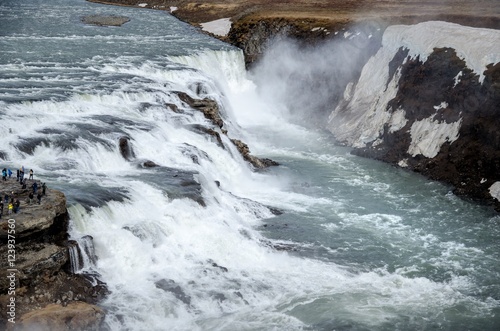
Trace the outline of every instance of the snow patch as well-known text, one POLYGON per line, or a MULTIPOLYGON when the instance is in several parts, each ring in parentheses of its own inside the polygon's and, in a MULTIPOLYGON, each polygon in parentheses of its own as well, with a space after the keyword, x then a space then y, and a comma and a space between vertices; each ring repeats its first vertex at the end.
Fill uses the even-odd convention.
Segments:
POLYGON ((442 102, 438 105, 437 106, 433 106, 433 107, 436 111, 442 109, 444 109, 448 107, 448 103, 444 101, 442 102))
POLYGON ((399 166, 403 168, 409 167, 408 166, 408 162, 407 164, 408 159, 402 159, 404 160, 400 160, 398 163, 399 166))
POLYGON ((398 109, 397 111, 393 113, 389 124, 390 124, 389 132, 392 133, 397 131, 404 127, 407 123, 408 121, 405 116, 406 114, 404 110, 402 109, 398 109))
POLYGON ((487 180, 488 179, 482 178, 480 182, 480 184, 482 184, 486 182, 487 180))
POLYGON ((496 181, 489 189, 489 192, 492 197, 500 201, 500 182, 496 181))
POLYGON ((347 85, 343 96, 346 101, 348 101, 352 98, 353 94, 353 89, 355 86, 353 82, 349 82, 347 85))
MULTIPOLYGON (((388 111, 388 102, 396 97, 398 89, 398 83, 401 76, 401 68, 397 70, 393 77, 389 77, 389 64, 402 46, 409 50, 409 57, 404 59, 419 57, 421 61, 425 61, 435 48, 449 47, 455 49, 458 56, 464 59, 468 68, 479 74, 481 81, 487 64, 500 62, 500 30, 467 27, 452 23, 431 21, 408 26, 400 25, 389 26, 384 33, 381 47, 375 55, 371 57, 363 68, 359 79, 353 88, 349 85, 344 92, 344 102, 340 103, 330 115, 328 121, 328 128, 338 140, 342 141, 353 147, 361 148, 379 138, 384 129, 384 125, 389 124, 392 132, 406 125, 402 110, 393 114, 388 111)), ((412 128, 413 140, 409 150, 413 155, 422 154, 428 156, 436 155, 443 143, 447 141, 451 142, 458 138, 458 131, 461 121, 449 124, 428 119, 413 124, 412 128), (439 131, 433 133, 434 129, 439 131)), ((450 106, 443 102, 434 108, 437 109, 450 106)), ((347 38, 352 34, 346 30, 343 38, 347 38)), ((461 78, 460 73, 456 78, 456 82, 461 78)))
POLYGON ((229 32, 231 27, 231 23, 230 18, 224 18, 220 19, 200 24, 202 28, 202 30, 212 33, 219 36, 226 36, 229 32))
POLYGON ((178 10, 178 7, 172 6, 170 8, 170 12, 172 13, 177 10, 178 10))
POLYGON ((364 147, 369 143, 377 139, 383 131, 384 126, 394 115, 387 111, 388 102, 396 97, 398 89, 398 83, 401 76, 401 71, 397 70, 392 80, 388 83, 386 88, 386 83, 389 79, 389 71, 386 66, 380 65, 391 61, 394 55, 392 51, 381 49, 376 55, 371 58, 363 68, 358 82, 355 87, 354 92, 349 100, 348 111, 343 110, 343 104, 339 104, 329 117, 328 126, 338 140, 347 142, 351 146, 360 148, 364 147))
POLYGON ((458 84, 459 83, 460 83, 462 75, 463 75, 463 73, 461 70, 454 78, 454 86, 452 87, 456 87, 458 84))
POLYGON ((410 56, 414 59, 420 56, 420 60, 425 62, 428 56, 433 52, 434 48, 442 48, 447 47, 455 49, 458 57, 464 60, 469 68, 479 75, 480 83, 484 80, 483 72, 485 71, 488 64, 500 62, 500 31, 492 29, 476 28, 464 26, 452 23, 437 21, 431 21, 409 26, 399 25, 389 26, 384 33, 383 38, 383 48, 389 48, 395 54, 400 47, 408 48, 410 56))
POLYGON ((421 121, 415 121, 412 126, 410 132, 412 140, 407 152, 414 157, 419 154, 421 154, 428 158, 432 158, 436 156, 445 142, 449 142, 451 143, 458 139, 459 135, 459 131, 462 121, 462 119, 456 122, 450 123, 435 121, 433 116, 432 116, 421 121))
POLYGON ((145 7, 149 4, 145 3, 140 3, 136 5, 143 8, 145 7))

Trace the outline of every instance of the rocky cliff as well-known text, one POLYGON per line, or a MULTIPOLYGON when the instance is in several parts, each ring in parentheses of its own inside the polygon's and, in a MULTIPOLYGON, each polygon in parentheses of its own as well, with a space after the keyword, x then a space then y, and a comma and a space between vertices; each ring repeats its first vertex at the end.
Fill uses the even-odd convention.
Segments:
POLYGON ((315 44, 346 30, 353 25, 365 22, 376 22, 381 26, 396 24, 411 24, 432 20, 439 20, 477 27, 500 29, 500 12, 496 0, 479 0, 475 1, 455 0, 440 1, 426 0, 408 0, 404 1, 390 0, 383 1, 367 0, 235 0, 212 0, 199 2, 188 0, 88 0, 93 2, 149 8, 169 11, 178 18, 199 27, 204 23, 211 22, 221 19, 227 19, 232 23, 230 31, 227 35, 213 35, 242 49, 248 66, 261 57, 269 41, 277 36, 291 37, 310 45, 315 44))
POLYGON ((441 22, 429 22, 411 26, 391 26, 385 32, 381 48, 364 67, 360 79, 349 84, 344 94, 344 99, 330 115, 328 128, 338 140, 355 148, 354 153, 374 158, 419 172, 431 178, 453 185, 456 194, 490 203, 500 210, 500 195, 498 189, 500 181, 500 133, 497 129, 500 122, 500 30, 478 29, 441 22))
MULTIPOLYGON (((64 193, 48 188, 38 204, 36 197, 30 203, 28 194, 32 191, 31 186, 35 181, 29 179, 25 190, 14 177, 0 182, 0 192, 3 199, 6 194, 9 200, 19 200, 20 207, 17 213, 8 214, 8 203, 4 205, 3 213, 0 223, 1 256, 0 265, 0 302, 2 307, 7 308, 0 311, 0 325, 10 330, 32 330, 38 328, 42 330, 69 330, 68 325, 72 326, 71 330, 96 329, 105 313, 94 304, 106 293, 105 287, 97 282, 93 284, 90 279, 83 275, 71 273, 68 249, 69 244, 67 238, 68 214, 66 208, 66 199, 64 193), (93 313, 81 313, 66 307, 77 305, 82 312, 89 308, 93 313)), ((41 183, 37 181, 39 188, 41 183)))

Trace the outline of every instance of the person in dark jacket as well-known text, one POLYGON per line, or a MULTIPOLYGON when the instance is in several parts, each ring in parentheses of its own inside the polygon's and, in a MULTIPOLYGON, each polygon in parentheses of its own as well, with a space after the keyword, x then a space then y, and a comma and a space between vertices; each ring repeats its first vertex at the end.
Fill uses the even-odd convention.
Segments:
POLYGON ((37 195, 38 204, 41 204, 41 201, 42 195, 40 191, 37 195))
POLYGON ((19 199, 16 199, 14 203, 14 213, 18 213, 20 208, 20 203, 19 199))

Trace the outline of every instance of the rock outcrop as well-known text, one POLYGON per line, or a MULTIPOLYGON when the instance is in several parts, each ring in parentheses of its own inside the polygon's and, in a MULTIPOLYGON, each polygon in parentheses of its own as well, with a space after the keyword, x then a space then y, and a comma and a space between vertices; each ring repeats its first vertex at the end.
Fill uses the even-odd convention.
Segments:
MULTIPOLYGON (((94 278, 90 279, 83 275, 71 274, 67 239, 68 215, 66 208, 66 198, 62 192, 47 188, 38 205, 36 197, 30 203, 28 195, 35 180, 28 180, 26 190, 13 177, 0 182, 0 192, 3 200, 4 195, 8 195, 9 203, 12 198, 20 202, 19 212, 8 215, 8 207, 5 203, 2 218, 0 222, 0 254, 4 257, 0 262, 0 303, 3 308, 11 303, 12 309, 1 309, 0 314, 0 324, 14 330, 27 313, 36 311, 49 304, 56 304, 65 306, 70 303, 78 302, 82 305, 95 303, 107 293, 106 286, 94 278)), ((52 325, 50 320, 41 323, 39 318, 36 325, 52 325)), ((54 330, 58 329, 56 325, 41 330, 54 330)), ((26 326, 20 330, 29 330, 30 326, 26 326)), ((41 183, 36 181, 40 191, 41 183)))
POLYGON ((12 330, 19 331, 32 331, 36 330, 65 331, 83 330, 88 331, 98 331, 105 315, 103 310, 97 306, 81 302, 72 302, 65 306, 58 304, 50 304, 43 308, 35 311, 30 312, 22 316, 20 320, 12 330))
POLYGON ((336 138, 348 145, 354 146, 356 154, 377 159, 419 172, 431 178, 453 185, 456 194, 491 203, 500 210, 499 196, 491 188, 500 181, 500 133, 497 129, 500 124, 499 108, 500 100, 500 31, 468 28, 452 24, 434 22, 405 27, 394 27, 385 32, 383 48, 367 64, 359 81, 346 90, 344 102, 340 104, 330 116, 329 128, 336 138), (481 34, 487 37, 472 42, 469 37, 481 34), (400 46, 399 39, 405 40, 405 46, 400 46), (449 45, 452 47, 434 47, 433 45, 449 45), (411 47, 421 50, 417 54, 411 47))
POLYGON ((92 25, 103 26, 120 26, 130 21, 130 18, 122 16, 115 16, 93 15, 89 15, 81 18, 82 22, 86 24, 92 25))
POLYGON ((88 0, 94 2, 119 5, 136 6, 170 11, 175 16, 196 26, 228 17, 232 23, 229 34, 225 36, 214 36, 243 49, 248 66, 260 58, 269 40, 278 36, 285 36, 295 38, 307 44, 314 44, 361 22, 376 21, 382 26, 394 24, 413 24, 424 21, 437 20, 453 22, 469 26, 500 29, 500 12, 491 9, 497 5, 495 0, 470 1, 456 0, 449 0, 445 2, 437 2, 432 0, 380 1, 370 0, 366 1, 350 0, 293 0, 279 1, 257 0, 214 0, 196 3, 189 0, 150 0, 146 1, 124 0, 88 0))
POLYGON ((250 150, 247 144, 243 143, 241 140, 235 139, 231 139, 231 142, 236 146, 238 150, 245 160, 252 164, 255 168, 261 169, 266 168, 271 166, 275 166, 279 165, 279 163, 270 159, 266 158, 259 158, 254 156, 250 154, 250 150))
MULTIPOLYGON (((225 148, 221 137, 221 133, 227 135, 227 131, 223 129, 224 123, 220 113, 218 103, 214 100, 208 98, 198 99, 194 98, 183 92, 176 92, 180 100, 193 109, 201 111, 208 120, 213 124, 213 128, 206 127, 199 125, 192 125, 191 128, 195 131, 206 134, 215 138, 214 140, 221 148, 225 148), (216 131, 220 129, 220 133, 216 131)), ((237 139, 230 139, 245 160, 252 164, 256 169, 263 169, 272 166, 276 166, 280 164, 267 158, 259 158, 250 154, 250 150, 247 144, 237 139)))

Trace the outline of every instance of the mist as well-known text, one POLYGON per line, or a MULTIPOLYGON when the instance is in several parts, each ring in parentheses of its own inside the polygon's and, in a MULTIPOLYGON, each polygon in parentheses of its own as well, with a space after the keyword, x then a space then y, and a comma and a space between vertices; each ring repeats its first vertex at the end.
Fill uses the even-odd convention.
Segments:
POLYGON ((377 23, 364 23, 339 32, 325 42, 313 46, 304 44, 289 38, 279 37, 270 41, 264 55, 251 71, 250 76, 257 86, 260 95, 269 102, 286 105, 288 120, 315 127, 322 126, 329 114, 341 99, 347 84, 357 80, 365 63, 380 47, 383 30, 377 23))

